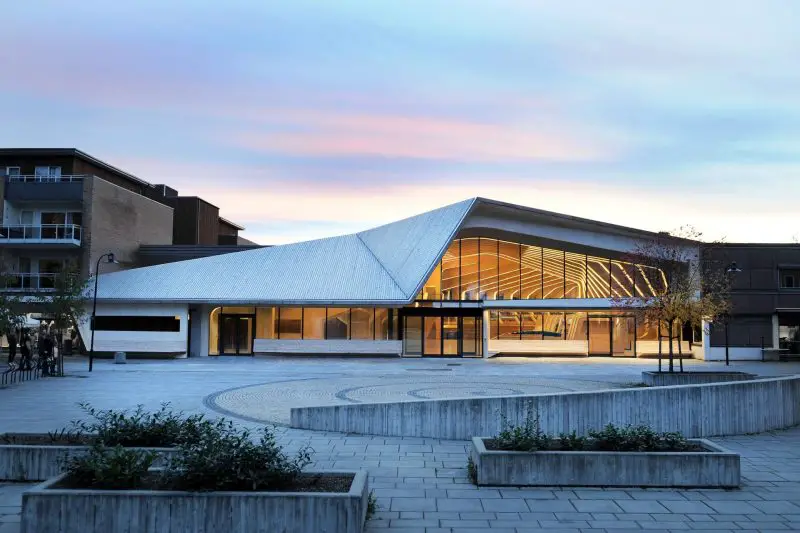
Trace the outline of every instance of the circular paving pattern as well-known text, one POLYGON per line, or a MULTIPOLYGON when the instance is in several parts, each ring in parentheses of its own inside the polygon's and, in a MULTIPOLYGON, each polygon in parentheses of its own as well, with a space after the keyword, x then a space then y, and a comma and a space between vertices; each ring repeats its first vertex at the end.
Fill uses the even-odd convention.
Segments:
POLYGON ((357 403, 408 401, 473 397, 507 396, 607 389, 616 388, 619 384, 601 381, 554 378, 535 378, 499 376, 484 376, 473 378, 467 375, 413 375, 415 376, 367 377, 336 377, 287 381, 245 386, 218 392, 206 398, 205 402, 207 406, 226 415, 257 422, 283 424, 289 424, 289 415, 291 407, 300 407, 357 403))

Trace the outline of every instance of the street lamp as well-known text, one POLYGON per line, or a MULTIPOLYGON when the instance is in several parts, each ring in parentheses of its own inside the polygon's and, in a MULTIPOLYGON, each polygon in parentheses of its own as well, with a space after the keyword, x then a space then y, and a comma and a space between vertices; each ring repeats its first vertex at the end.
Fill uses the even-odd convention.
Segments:
MULTIPOLYGON (((725 331, 725 362, 726 366, 729 366, 729 325, 731 317, 729 312, 726 312, 724 317, 725 331)), ((737 265, 735 261, 728 265, 725 271, 731 277, 736 274, 742 272, 742 271, 737 265)))
POLYGON ((89 359, 89 371, 91 372, 93 368, 94 348, 95 327, 96 315, 98 284, 100 263, 106 258, 106 263, 118 264, 118 261, 116 261, 114 253, 106 253, 99 257, 96 264, 95 275, 95 283, 93 297, 93 307, 90 326, 91 328, 91 335, 89 359))

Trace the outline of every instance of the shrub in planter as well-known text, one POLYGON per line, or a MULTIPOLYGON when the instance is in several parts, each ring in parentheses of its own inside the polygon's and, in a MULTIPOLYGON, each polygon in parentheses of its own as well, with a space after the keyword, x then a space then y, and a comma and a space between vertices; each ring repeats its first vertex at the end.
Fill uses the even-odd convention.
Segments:
POLYGON ((370 504, 366 472, 302 472, 310 462, 310 450, 307 446, 293 456, 287 455, 277 443, 271 431, 265 428, 258 439, 248 431, 240 431, 226 425, 205 427, 197 441, 181 443, 165 469, 153 469, 153 453, 140 448, 108 447, 98 441, 87 455, 70 461, 65 473, 24 493, 21 523, 21 533, 87 533, 126 530, 133 523, 160 533, 182 533, 199 530, 244 533, 251 531, 280 531, 286 533, 305 533, 311 531, 333 531, 345 533, 361 533, 370 504))
POLYGON ((95 489, 114 490, 142 488, 148 475, 148 471, 157 457, 157 453, 140 449, 125 448, 119 445, 109 448, 98 442, 93 445, 85 455, 69 458, 65 464, 65 470, 68 474, 68 483, 75 486, 95 489))
POLYGON ((590 431, 584 436, 574 432, 553 437, 541 432, 538 417, 529 412, 524 423, 517 426, 504 421, 503 429, 495 437, 473 437, 470 455, 470 474, 476 484, 508 486, 625 486, 674 487, 737 487, 740 480, 740 457, 706 440, 688 440, 678 433, 660 433, 644 425, 620 427, 610 424, 601 430, 590 431))
POLYGON ((254 443, 250 431, 207 431, 196 441, 180 443, 177 456, 173 457, 164 473, 164 483, 175 490, 204 491, 256 491, 285 489, 296 483, 302 471, 311 461, 310 447, 303 447, 294 458, 289 458, 276 442, 274 435, 268 428, 264 428, 258 441, 254 443))
POLYGON ((118 410, 101 410, 84 403, 79 404, 87 415, 87 420, 74 421, 70 427, 46 434, 3 434, 0 449, 0 479, 26 481, 43 480, 60 473, 63 459, 87 453, 89 445, 100 442, 107 446, 140 447, 160 451, 162 455, 170 455, 173 447, 185 442, 195 442, 208 432, 224 433, 232 430, 232 423, 223 419, 210 420, 201 415, 188 416, 170 409, 169 404, 165 403, 157 411, 149 412, 139 405, 134 411, 118 410))
POLYGON ((215 421, 208 420, 202 415, 185 416, 183 412, 176 412, 170 409, 170 403, 163 403, 158 411, 146 412, 141 404, 132 412, 124 410, 98 410, 83 402, 79 406, 91 417, 88 422, 76 421, 72 423, 72 431, 79 434, 90 435, 110 446, 120 445, 126 447, 168 447, 178 445, 183 442, 189 442, 199 439, 201 435, 211 429, 224 430, 232 428, 232 423, 223 419, 215 421))

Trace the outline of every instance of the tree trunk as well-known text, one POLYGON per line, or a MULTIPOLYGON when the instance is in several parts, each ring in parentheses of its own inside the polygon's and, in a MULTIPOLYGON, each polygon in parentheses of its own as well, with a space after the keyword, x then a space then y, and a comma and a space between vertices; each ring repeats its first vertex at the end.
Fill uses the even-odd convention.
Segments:
POLYGON ((662 373, 662 341, 661 322, 659 319, 658 324, 658 366, 659 364, 658 371, 662 373))
POLYGON ((680 372, 684 372, 684 369, 682 353, 682 337, 683 327, 682 323, 679 323, 678 347, 679 362, 680 368, 680 372))
POLYGON ((674 319, 668 320, 668 333, 669 337, 668 350, 669 371, 670 373, 674 372, 674 361, 673 338, 673 331, 674 319))

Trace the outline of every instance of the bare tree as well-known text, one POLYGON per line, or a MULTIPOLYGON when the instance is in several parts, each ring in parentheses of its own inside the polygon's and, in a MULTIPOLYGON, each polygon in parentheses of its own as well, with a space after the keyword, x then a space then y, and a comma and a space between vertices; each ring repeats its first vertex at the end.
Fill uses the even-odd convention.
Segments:
POLYGON ((726 274, 724 265, 714 263, 700 252, 702 234, 691 226, 684 226, 673 232, 661 232, 651 239, 643 242, 630 251, 625 260, 658 271, 659 283, 654 284, 652 296, 635 295, 628 297, 614 297, 614 305, 634 314, 638 319, 656 324, 659 332, 659 371, 661 367, 661 354, 662 328, 666 329, 668 341, 668 371, 674 372, 675 347, 674 342, 677 333, 680 369, 683 370, 682 350, 680 342, 684 326, 701 327, 704 322, 711 322, 729 312, 730 306, 729 278, 726 274))

